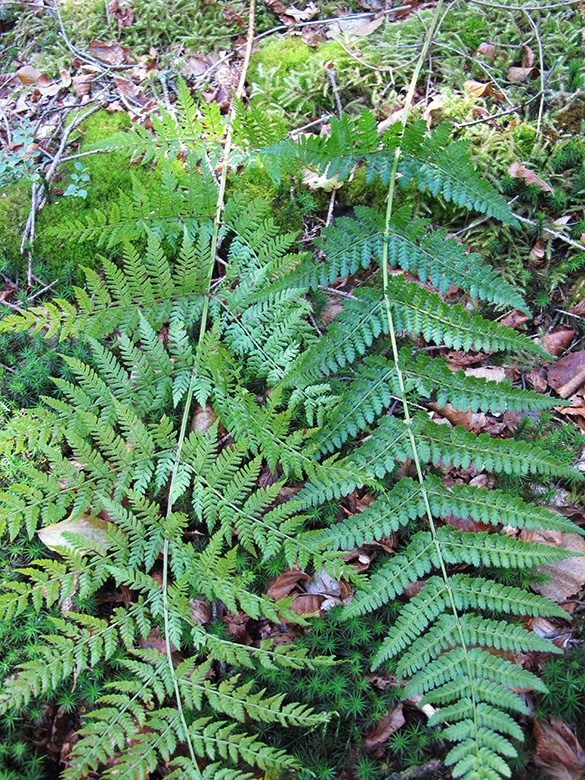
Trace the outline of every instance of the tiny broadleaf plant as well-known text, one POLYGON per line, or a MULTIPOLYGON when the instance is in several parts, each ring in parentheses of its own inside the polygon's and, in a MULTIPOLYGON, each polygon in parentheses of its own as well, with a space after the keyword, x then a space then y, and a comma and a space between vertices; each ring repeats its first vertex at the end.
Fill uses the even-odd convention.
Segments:
MULTIPOLYGON (((427 344, 544 357, 541 348, 521 333, 493 323, 388 269, 407 269, 444 291, 452 284, 497 307, 526 308, 517 291, 442 233, 400 211, 382 216, 366 208, 324 230, 317 258, 291 253, 295 236, 280 236, 262 201, 228 200, 216 236, 221 238, 223 274, 209 287, 219 242, 213 240, 212 178, 188 173, 170 188, 180 193, 153 230, 146 219, 128 237, 121 226, 133 213, 116 215, 116 240, 125 244, 123 267, 104 261, 104 278, 87 271, 89 294, 79 289, 76 306, 61 300, 5 318, 2 328, 38 330, 87 340, 93 349, 93 367, 67 357, 75 381, 56 380, 63 397, 12 421, 1 436, 3 449, 34 450, 44 458, 41 467, 23 460, 23 480, 2 494, 3 516, 12 536, 83 513, 110 521, 106 544, 92 550, 78 537, 59 559, 40 560, 23 571, 23 580, 8 584, 0 603, 6 618, 32 603, 38 608, 93 594, 109 579, 135 593, 130 606, 117 608, 107 620, 72 611, 57 620, 38 661, 29 662, 6 683, 0 707, 16 706, 123 647, 127 677, 111 680, 112 691, 88 717, 64 776, 72 780, 97 765, 113 764, 105 776, 136 778, 160 761, 170 761, 176 776, 238 777, 237 763, 286 767, 288 759, 235 726, 246 718, 316 726, 320 717, 297 705, 257 694, 224 679, 204 659, 236 667, 253 663, 309 664, 294 648, 245 647, 192 622, 190 599, 203 597, 261 620, 294 619, 285 603, 274 603, 254 591, 251 572, 239 573, 236 563, 239 549, 263 561, 280 555, 287 564, 353 576, 342 553, 401 529, 402 550, 382 560, 365 584, 362 578, 345 615, 359 616, 403 596, 408 584, 424 581, 419 593, 405 603, 372 661, 374 669, 395 657, 406 695, 423 695, 422 702, 440 705, 432 719, 454 745, 446 759, 457 778, 491 780, 511 775, 507 762, 523 734, 510 714, 527 711, 516 688, 544 690, 539 678, 492 650, 558 652, 553 644, 524 628, 525 615, 565 616, 562 608, 541 596, 491 580, 480 570, 493 566, 520 570, 553 562, 570 553, 516 537, 516 528, 577 530, 569 520, 501 490, 444 486, 439 474, 450 466, 507 474, 577 479, 580 473, 543 448, 440 425, 409 408, 432 401, 462 409, 539 411, 557 403, 540 394, 450 371, 445 361, 415 347, 399 349, 400 333, 427 344), (381 270, 355 289, 323 334, 311 328, 306 293, 378 263, 381 270), (348 495, 360 487, 378 497, 362 512, 327 527, 307 530, 307 513, 325 502, 348 495), (219 420, 207 431, 189 430, 191 399, 212 407, 219 420), (441 521, 452 516, 486 523, 490 532, 462 532, 441 521), (167 652, 139 645, 154 627, 164 639, 167 652), (399 465, 410 458, 417 466, 417 480, 400 476, 399 465), (161 549, 168 564, 166 588, 155 577, 161 549), (257 483, 265 467, 276 479, 266 488, 257 483), (187 742, 191 758, 175 755, 176 744, 187 742), (200 771, 193 755, 210 762, 200 771), (281 488, 296 487, 287 501, 281 488)), ((333 120, 331 138, 277 143, 250 152, 245 119, 239 115, 239 141, 254 165, 266 159, 272 176, 301 165, 342 178, 358 163, 390 185, 397 181, 511 224, 514 220, 507 203, 476 174, 460 141, 450 142, 449 127, 428 131, 418 123, 378 139, 371 114, 333 120)), ((157 127, 163 138, 153 142, 140 130, 116 146, 134 152, 138 140, 164 161, 188 137, 185 110, 157 127)), ((69 237, 87 226, 66 226, 69 237)), ((99 230, 112 235, 102 214, 99 230)))

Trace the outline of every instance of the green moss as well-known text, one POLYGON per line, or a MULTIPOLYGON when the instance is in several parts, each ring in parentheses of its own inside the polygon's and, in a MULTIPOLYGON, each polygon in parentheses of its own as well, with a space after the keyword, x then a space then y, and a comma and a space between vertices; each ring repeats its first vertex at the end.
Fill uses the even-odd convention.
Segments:
MULTIPOLYGON (((97 246, 96 242, 64 241, 52 235, 51 231, 65 220, 76 219, 83 221, 96 209, 107 210, 110 204, 118 200, 120 192, 130 193, 132 188, 132 175, 147 187, 157 188, 160 181, 159 171, 136 165, 130 166, 125 155, 113 153, 86 156, 80 160, 91 177, 87 189, 87 198, 57 196, 55 202, 45 206, 38 216, 34 252, 35 273, 48 283, 59 278, 57 293, 71 299, 73 285, 83 284, 84 277, 78 266, 82 265, 99 269, 104 249, 97 246)), ((100 110, 86 120, 77 132, 80 151, 84 151, 89 145, 100 141, 131 125, 126 113, 109 114, 100 110)), ((54 188, 65 190, 71 180, 70 175, 75 170, 73 161, 64 165, 53 181, 54 188)))
POLYGON ((15 273, 14 259, 20 256, 20 244, 25 222, 30 209, 30 185, 26 183, 20 183, 7 188, 0 196, 0 262, 6 275, 11 276, 15 273))
POLYGON ((336 199, 338 206, 343 207, 350 208, 358 204, 367 206, 376 210, 380 213, 384 212, 386 206, 387 188, 377 177, 371 184, 366 184, 366 173, 365 168, 361 167, 355 171, 353 179, 349 182, 347 182, 338 190, 336 199))

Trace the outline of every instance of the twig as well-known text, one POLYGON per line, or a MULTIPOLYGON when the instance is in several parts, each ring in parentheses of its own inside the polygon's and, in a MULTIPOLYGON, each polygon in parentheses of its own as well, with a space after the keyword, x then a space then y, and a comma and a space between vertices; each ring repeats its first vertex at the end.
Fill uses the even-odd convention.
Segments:
POLYGON ((109 3, 108 0, 104 0, 105 9, 107 26, 109 28, 111 28, 111 15, 109 7, 109 3))
POLYGON ((538 45, 540 66, 541 96, 539 108, 536 133, 536 137, 539 138, 541 133, 542 118, 544 109, 545 91, 545 84, 546 82, 544 72, 544 56, 542 40, 540 36, 539 30, 537 25, 526 9, 524 12, 535 33, 538 45))
POLYGON ((302 132, 310 128, 328 121, 331 119, 332 115, 330 114, 323 114, 320 118, 312 121, 300 127, 293 129, 288 133, 291 135, 302 132))
POLYGON ((470 60, 477 64, 489 77, 493 83, 504 96, 504 97, 509 104, 513 104, 513 102, 507 94, 507 93, 494 77, 492 73, 486 65, 479 60, 456 48, 441 42, 435 41, 434 45, 438 47, 450 50, 465 58, 470 60))
POLYGON ((109 151, 105 149, 94 149, 81 152, 66 156, 61 159, 61 163, 63 163, 76 159, 96 154, 100 154, 109 151))
POLYGON ((339 94, 336 78, 336 72, 333 66, 333 62, 326 64, 326 70, 331 84, 338 116, 340 120, 342 116, 342 106, 339 94))
MULTIPOLYGON (((546 227, 542 227, 541 229, 548 234, 581 251, 585 252, 585 245, 584 245, 569 238, 561 233, 546 227)), ((538 224, 532 220, 514 213, 513 216, 519 221, 523 223, 528 224, 534 227, 538 227, 538 224)))
POLYGON ((488 2, 485 0, 470 0, 470 2, 487 7, 505 10, 532 11, 545 11, 580 4, 581 0, 565 0, 562 2, 550 5, 518 6, 488 2))
POLYGON ((27 300, 29 303, 31 302, 36 298, 53 287, 59 280, 60 279, 55 279, 53 282, 47 285, 37 292, 27 298, 27 300))

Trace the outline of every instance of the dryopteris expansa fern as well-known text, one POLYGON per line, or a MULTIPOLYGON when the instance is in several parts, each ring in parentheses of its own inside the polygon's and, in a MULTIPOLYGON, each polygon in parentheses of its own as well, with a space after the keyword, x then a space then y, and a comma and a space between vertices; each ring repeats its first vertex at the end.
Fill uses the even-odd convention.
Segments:
MULTIPOLYGON (((399 597, 411 582, 427 578, 419 594, 405 604, 373 661, 376 666, 396 656, 407 691, 441 707, 432 719, 456 745, 448 756, 456 777, 489 780, 510 774, 505 761, 522 733, 506 711, 526 711, 513 686, 542 689, 538 678, 490 650, 556 651, 556 647, 503 616, 545 615, 563 618, 563 610, 541 597, 473 574, 486 565, 521 569, 553 561, 567 553, 513 537, 521 527, 576 530, 568 520, 501 491, 443 485, 439 473, 447 467, 574 478, 578 473, 540 448, 433 423, 424 412, 411 417, 408 404, 437 403, 492 412, 546 408, 555 402, 512 386, 467 377, 412 347, 398 351, 396 334, 403 332, 434 345, 542 356, 532 340, 387 272, 389 265, 413 271, 442 290, 453 282, 473 296, 500 306, 525 307, 517 292, 439 232, 401 212, 385 219, 366 208, 332 226, 319 246, 325 261, 291 253, 295 237, 279 235, 261 202, 228 201, 215 243, 209 201, 183 192, 183 184, 199 188, 193 176, 169 187, 168 205, 130 234, 123 225, 137 216, 130 206, 112 231, 103 223, 102 234, 125 240, 124 267, 105 261, 104 279, 88 271, 88 292, 79 290, 75 307, 62 300, 10 316, 2 326, 90 340, 95 368, 69 358, 75 382, 58 380, 61 399, 46 400, 49 408, 15 419, 2 434, 2 448, 35 448, 47 465, 22 464, 23 481, 2 494, 3 516, 13 534, 87 513, 110 521, 102 545, 90 552, 84 539, 71 535, 61 561, 38 561, 0 599, 4 615, 95 593, 109 579, 137 594, 130 607, 116 609, 107 622, 74 611, 59 619, 38 660, 28 663, 5 687, 1 707, 17 706, 121 647, 131 679, 117 681, 83 730, 66 777, 80 777, 90 768, 113 761, 112 776, 133 777, 171 758, 175 776, 199 777, 200 771, 174 751, 184 741, 209 761, 204 777, 241 778, 232 762, 285 766, 287 759, 222 718, 226 715, 315 726, 321 718, 301 708, 218 679, 210 682, 204 656, 232 665, 308 662, 295 650, 237 645, 192 622, 189 599, 201 596, 258 619, 278 621, 291 613, 253 590, 250 576, 236 570, 239 547, 261 560, 282 554, 288 565, 327 567, 338 576, 344 569, 339 553, 415 523, 416 530, 398 554, 385 559, 347 607, 347 616, 363 614, 399 597), (380 263, 384 273, 356 289, 322 336, 307 323, 310 306, 303 293, 380 263), (329 527, 306 531, 305 510, 366 485, 378 499, 361 513, 329 527), (192 393, 201 407, 211 404, 220 421, 205 433, 180 428, 180 415, 192 393), (450 516, 491 524, 492 532, 465 533, 450 528, 450 516), (168 589, 161 589, 153 575, 161 549, 168 551, 168 589), (225 272, 207 293, 219 236, 225 272), (166 652, 138 646, 155 629, 164 633, 166 652), (398 477, 398 465, 412 457, 419 467, 418 481, 398 477), (171 645, 191 653, 170 674, 171 645), (179 236, 181 245, 170 259, 162 241, 179 236), (265 467, 277 478, 266 488, 257 483, 265 467), (287 483, 302 489, 283 502, 280 490, 287 483), (394 360, 375 353, 390 338, 394 360), (186 720, 172 707, 173 696, 183 702, 186 720), (192 545, 194 532, 207 542, 203 550, 192 545), (148 240, 143 254, 130 240, 148 240), (225 429, 223 447, 218 442, 219 422, 225 429)), ((420 124, 378 139, 371 115, 334 122, 331 137, 245 151, 250 160, 264 160, 272 174, 301 163, 343 178, 357 162, 387 183, 400 171, 399 182, 512 223, 507 203, 473 172, 461 142, 448 145, 450 130, 442 125, 429 136, 420 124)), ((208 128, 183 94, 182 120, 163 115, 156 140, 139 135, 116 141, 117 147, 161 157, 190 143, 204 165, 208 128)))

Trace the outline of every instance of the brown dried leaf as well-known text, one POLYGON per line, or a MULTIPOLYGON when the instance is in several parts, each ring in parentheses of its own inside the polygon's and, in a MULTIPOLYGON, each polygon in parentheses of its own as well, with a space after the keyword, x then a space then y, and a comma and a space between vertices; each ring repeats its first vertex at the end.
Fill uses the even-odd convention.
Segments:
POLYGON ((88 45, 88 52, 93 56, 111 65, 120 65, 128 62, 128 48, 123 46, 116 41, 106 42, 101 42, 93 40, 88 45))
POLYGON ((530 78, 532 79, 537 78, 540 73, 539 69, 535 67, 511 67, 508 69, 507 76, 508 80, 513 83, 522 83, 530 78))
POLYGON ((570 728, 564 723, 555 719, 549 721, 537 719, 534 724, 534 732, 536 740, 536 749, 535 764, 552 780, 582 780, 585 776, 585 752, 570 728))
POLYGON ((558 548, 578 553, 579 555, 549 564, 541 568, 541 571, 549 576, 549 581, 534 586, 532 588, 542 595, 558 603, 564 602, 571 596, 579 593, 585 583, 585 541, 578 533, 565 533, 558 548))
POLYGON ((471 431, 480 429, 486 424, 486 417, 485 413, 479 412, 475 413, 470 410, 465 410, 455 409, 451 404, 447 403, 442 407, 435 403, 429 403, 428 406, 438 414, 445 418, 454 425, 460 425, 471 431))
POLYGON ((190 618, 195 625, 204 625, 210 622, 211 618, 211 605, 209 601, 203 597, 201 597, 196 599, 192 598, 188 601, 191 608, 190 613, 190 618))
POLYGON ((505 325, 511 328, 517 328, 521 325, 529 321, 530 321, 531 317, 523 312, 516 310, 512 310, 505 318, 500 321, 500 324, 505 325))
POLYGON ((303 572, 295 566, 294 568, 286 570, 280 574, 268 589, 267 594, 277 601, 286 597, 298 586, 300 582, 307 581, 311 579, 309 575, 303 572))
MULTIPOLYGON (((569 312, 581 316, 585 316, 585 298, 576 304, 569 309, 569 312)), ((580 238, 583 240, 583 237, 580 238)))
POLYGON ((323 595, 313 594, 298 594, 293 600, 290 606, 290 609, 300 615, 305 615, 318 613, 325 598, 323 595))
POLYGON ((366 37, 374 32, 384 23, 385 19, 384 15, 381 15, 373 20, 352 29, 350 34, 362 37, 366 37))
POLYGON ((59 70, 61 81, 61 85, 64 89, 70 87, 72 82, 72 78, 70 72, 63 67, 59 66, 59 70))
POLYGON ((525 45, 524 48, 523 67, 528 69, 533 67, 535 56, 533 51, 529 46, 525 45))
POLYGON ((379 720, 374 728, 363 740, 363 746, 370 749, 386 742, 391 735, 405 724, 405 718, 403 714, 403 704, 401 703, 393 710, 389 710, 387 715, 383 717, 379 720))
POLYGON ((532 248, 529 254, 529 259, 533 261, 531 264, 532 267, 538 267, 543 264, 541 262, 545 257, 546 253, 546 249, 547 239, 538 239, 532 248))
POLYGON ((585 350, 578 350, 567 355, 559 360, 548 369, 548 381, 550 386, 556 390, 564 386, 577 375, 580 370, 585 364, 585 350))
POLYGON ((503 94, 494 90, 492 82, 487 82, 485 83, 472 80, 467 80, 464 85, 472 96, 479 98, 492 96, 498 100, 502 98, 503 94))
POLYGON ((511 177, 523 179, 527 185, 534 184, 543 192, 553 193, 553 189, 545 182, 537 176, 537 174, 532 171, 518 161, 514 161, 509 167, 507 172, 511 177))
POLYGON ((88 95, 91 89, 91 84, 94 79, 96 74, 81 74, 72 77, 72 82, 75 93, 78 97, 82 97, 88 95))
POLYGON ((87 551, 98 549, 107 549, 109 545, 108 540, 108 531, 110 524, 106 520, 83 513, 75 516, 73 513, 66 519, 37 530, 38 537, 49 549, 57 551, 61 548, 79 551, 79 546, 66 539, 63 533, 71 533, 88 541, 87 551))
POLYGON ((297 22, 309 21, 319 14, 319 7, 313 2, 309 2, 307 6, 303 9, 299 9, 294 6, 286 7, 286 14, 291 17, 297 22))
POLYGON ((46 74, 41 74, 36 82, 36 87, 42 95, 49 96, 55 96, 60 90, 62 85, 57 82, 46 74))
POLYGON ((546 334, 541 344, 542 348, 550 354, 556 357, 566 350, 571 343, 575 335, 575 330, 564 326, 558 326, 550 332, 546 334))
POLYGON ((484 366, 486 367, 470 368, 466 368, 464 372, 466 376, 471 376, 485 379, 491 381, 500 382, 506 379, 506 374, 505 369, 502 367, 484 366))
POLYGON ((191 423, 191 431, 199 431, 202 433, 207 433, 217 420, 217 415, 212 407, 208 405, 204 408, 199 405, 194 412, 191 423))
POLYGON ((475 53, 475 55, 480 54, 490 59, 495 59, 496 55, 495 45, 487 42, 483 42, 479 44, 478 48, 475 53))
POLYGON ((27 65, 20 68, 16 73, 17 78, 19 79, 21 83, 26 85, 35 84, 37 80, 41 75, 40 71, 39 71, 31 65, 27 65))

